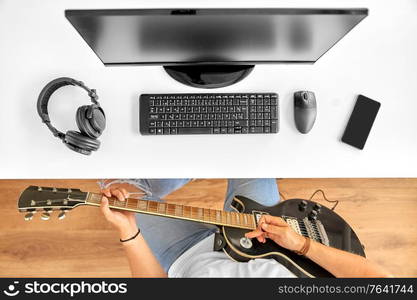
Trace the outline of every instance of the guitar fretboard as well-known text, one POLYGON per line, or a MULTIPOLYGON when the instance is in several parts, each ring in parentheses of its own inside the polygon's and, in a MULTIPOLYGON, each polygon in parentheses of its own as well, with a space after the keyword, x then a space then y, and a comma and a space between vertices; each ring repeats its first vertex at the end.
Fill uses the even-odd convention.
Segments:
MULTIPOLYGON (((187 220, 231 227, 254 230, 256 227, 256 223, 253 215, 244 213, 230 212, 225 211, 174 204, 162 202, 152 201, 128 198, 124 201, 120 201, 115 198, 109 198, 109 207, 117 209, 131 211, 135 212, 187 220)), ((94 193, 89 193, 86 202, 87 205, 100 206, 102 195, 94 193)))

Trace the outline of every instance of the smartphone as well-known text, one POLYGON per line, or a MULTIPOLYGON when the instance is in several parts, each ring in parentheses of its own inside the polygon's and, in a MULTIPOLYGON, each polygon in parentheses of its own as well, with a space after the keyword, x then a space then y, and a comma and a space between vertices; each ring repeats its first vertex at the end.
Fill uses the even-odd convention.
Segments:
POLYGON ((355 105, 344 132, 343 136, 341 140, 345 143, 362 150, 364 147, 378 112, 381 104, 378 102, 362 95, 359 95, 356 101, 355 105))

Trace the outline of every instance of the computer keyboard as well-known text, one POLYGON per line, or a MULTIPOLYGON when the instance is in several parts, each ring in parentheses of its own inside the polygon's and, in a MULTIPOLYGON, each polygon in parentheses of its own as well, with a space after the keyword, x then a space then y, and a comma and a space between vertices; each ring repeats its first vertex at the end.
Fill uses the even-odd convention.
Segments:
POLYGON ((274 93, 224 93, 222 94, 142 94, 140 97, 140 132, 144 135, 170 135, 193 134, 232 134, 277 133, 279 129, 279 114, 278 95, 274 93))

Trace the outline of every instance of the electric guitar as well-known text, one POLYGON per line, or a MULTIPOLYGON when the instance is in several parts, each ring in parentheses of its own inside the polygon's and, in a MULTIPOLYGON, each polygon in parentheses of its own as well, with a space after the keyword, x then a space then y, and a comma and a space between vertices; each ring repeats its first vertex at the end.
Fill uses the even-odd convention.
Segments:
MULTIPOLYGON (((243 196, 236 196, 233 201, 232 206, 236 212, 232 212, 160 202, 129 198, 124 201, 120 201, 114 197, 108 199, 110 208, 166 217, 213 224, 219 226, 219 233, 215 243, 215 248, 223 250, 228 256, 234 260, 242 262, 257 258, 273 258, 282 264, 298 277, 334 277, 330 273, 312 261, 280 246, 268 239, 266 243, 260 243, 255 239, 249 239, 244 236, 246 232, 256 229, 260 218, 265 214, 282 217, 292 229, 298 233, 322 244, 360 255, 365 257, 364 249, 352 228, 335 212, 315 202, 299 199, 286 200, 273 207, 265 207, 243 196)), ((22 192, 18 202, 18 208, 20 212, 26 212, 25 219, 30 221, 36 212, 41 213, 41 219, 48 220, 52 211, 59 211, 58 218, 63 219, 67 211, 82 205, 100 206, 102 195, 98 193, 83 192, 78 189, 73 189, 30 186, 22 192)))

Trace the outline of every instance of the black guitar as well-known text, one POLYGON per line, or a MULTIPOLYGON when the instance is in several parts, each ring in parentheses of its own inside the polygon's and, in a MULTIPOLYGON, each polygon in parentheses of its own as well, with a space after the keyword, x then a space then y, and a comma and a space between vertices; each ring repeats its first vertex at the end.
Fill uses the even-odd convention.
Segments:
MULTIPOLYGON (((332 277, 334 276, 312 261, 280 246, 270 240, 263 244, 254 239, 248 239, 243 235, 247 232, 255 229, 260 218, 264 214, 282 217, 290 226, 294 230, 300 234, 323 244, 363 256, 365 256, 363 248, 357 236, 350 226, 338 215, 333 211, 315 202, 299 199, 286 200, 273 207, 265 207, 243 196, 236 196, 233 201, 232 206, 237 212, 231 212, 173 204, 129 198, 122 202, 113 197, 108 200, 111 208, 193 221, 214 224, 219 226, 222 238, 217 241, 223 242, 222 248, 225 253, 233 259, 241 262, 256 258, 273 258, 285 266, 298 277, 332 277)), ((59 211, 58 218, 64 218, 67 211, 81 205, 100 206, 102 195, 97 193, 82 192, 78 189, 70 189, 30 186, 21 194, 18 204, 19 212, 26 212, 25 219, 30 221, 36 212, 41 213, 41 219, 48 220, 52 211, 59 211)))

